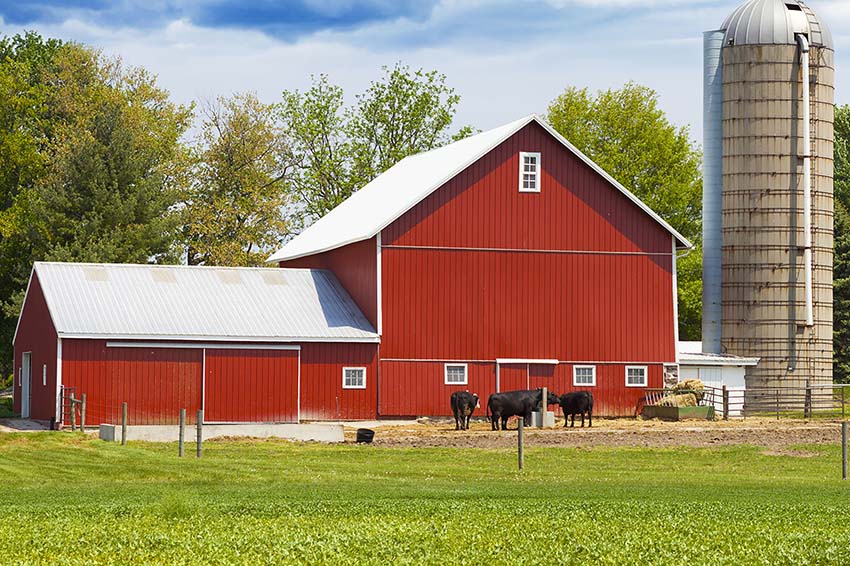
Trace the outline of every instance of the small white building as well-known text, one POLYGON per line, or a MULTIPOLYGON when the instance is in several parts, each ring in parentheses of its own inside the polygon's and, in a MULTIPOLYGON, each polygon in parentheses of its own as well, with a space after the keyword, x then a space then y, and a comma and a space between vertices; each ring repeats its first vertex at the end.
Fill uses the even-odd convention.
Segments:
MULTIPOLYGON (((700 379, 705 386, 720 389, 725 385, 729 393, 730 405, 729 416, 738 416, 742 408, 746 386, 745 380, 746 366, 756 366, 759 362, 759 358, 751 358, 725 354, 711 354, 702 352, 702 343, 698 341, 680 341, 678 345, 679 367, 678 380, 683 381, 689 379, 700 379)), ((722 410, 722 399, 714 398, 715 410, 722 410)))

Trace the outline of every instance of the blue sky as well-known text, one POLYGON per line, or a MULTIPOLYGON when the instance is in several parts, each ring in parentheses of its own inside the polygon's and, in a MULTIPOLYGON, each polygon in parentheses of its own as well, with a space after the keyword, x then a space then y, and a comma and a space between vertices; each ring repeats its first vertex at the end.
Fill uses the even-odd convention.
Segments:
MULTIPOLYGON (((485 129, 533 112, 543 113, 551 100, 568 85, 587 86, 594 90, 619 86, 631 79, 658 90, 663 107, 677 124, 690 125, 694 139, 701 137, 701 32, 718 27, 739 0, 556 0, 534 1, 465 0, 296 0, 287 2, 224 0, 0 0, 0 33, 13 34, 29 28, 46 35, 87 43, 155 73, 177 101, 185 102, 252 90, 266 101, 278 100, 281 90, 308 88, 311 74, 327 73, 351 98, 381 74, 380 67, 401 61, 415 68, 439 69, 462 97, 457 120, 485 129)), ((850 49, 850 0, 811 0, 810 5, 829 23, 836 41, 837 102, 850 103, 850 81, 844 80, 844 51, 850 49)))

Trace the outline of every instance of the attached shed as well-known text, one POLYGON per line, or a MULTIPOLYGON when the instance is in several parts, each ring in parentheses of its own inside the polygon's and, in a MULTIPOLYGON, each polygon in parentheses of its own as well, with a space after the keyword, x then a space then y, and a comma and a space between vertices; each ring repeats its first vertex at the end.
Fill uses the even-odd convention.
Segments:
POLYGON ((333 274, 321 269, 222 268, 173 266, 35 263, 14 340, 15 362, 14 408, 25 417, 68 424, 68 397, 86 394, 88 423, 117 422, 123 402, 127 402, 130 424, 163 424, 176 422, 182 407, 191 415, 203 408, 206 422, 296 422, 300 420, 372 418, 377 404, 377 333, 333 274))

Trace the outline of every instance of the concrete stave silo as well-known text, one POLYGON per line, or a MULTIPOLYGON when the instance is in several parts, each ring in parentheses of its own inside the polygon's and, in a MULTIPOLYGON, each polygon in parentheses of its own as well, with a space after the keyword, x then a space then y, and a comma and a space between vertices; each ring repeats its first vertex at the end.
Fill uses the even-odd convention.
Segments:
POLYGON ((828 30, 807 6, 796 0, 750 0, 735 10, 718 31, 705 33, 706 73, 704 219, 704 304, 703 339, 705 351, 762 358, 758 366, 747 369, 747 388, 832 383, 833 156, 834 72, 832 40, 828 30), (803 83, 807 65, 809 84, 803 83))

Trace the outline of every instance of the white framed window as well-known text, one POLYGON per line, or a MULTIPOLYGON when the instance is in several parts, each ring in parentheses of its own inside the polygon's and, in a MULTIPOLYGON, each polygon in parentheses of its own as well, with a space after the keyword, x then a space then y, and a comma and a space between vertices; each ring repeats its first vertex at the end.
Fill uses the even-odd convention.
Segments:
POLYGON ((593 365, 575 365, 573 368, 573 386, 596 386, 596 367, 593 365))
POLYGON ((444 367, 444 385, 464 385, 468 384, 467 364, 451 363, 446 363, 444 367))
POLYGON ((519 192, 529 192, 540 193, 540 170, 541 154, 538 152, 520 152, 519 157, 519 192))
POLYGON ((648 382, 647 373, 647 366, 626 366, 625 371, 625 383, 626 387, 647 387, 648 382))
POLYGON ((343 367, 343 389, 366 389, 366 367, 343 367))

